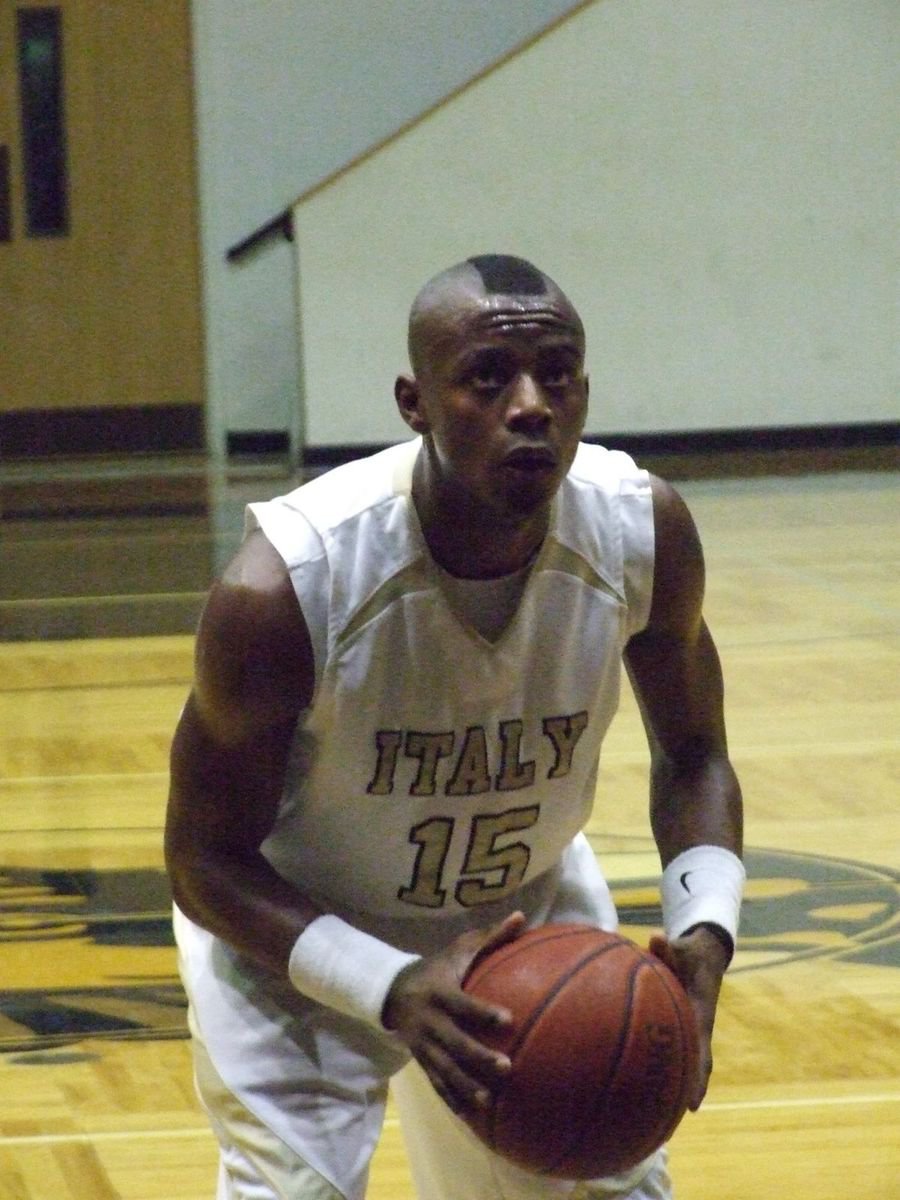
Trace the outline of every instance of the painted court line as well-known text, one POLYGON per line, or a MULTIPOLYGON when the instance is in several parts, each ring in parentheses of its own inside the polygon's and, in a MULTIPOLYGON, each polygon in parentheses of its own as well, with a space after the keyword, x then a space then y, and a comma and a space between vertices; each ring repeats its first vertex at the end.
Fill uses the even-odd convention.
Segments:
MULTIPOLYGON (((124 1141, 141 1141, 203 1138, 212 1137, 211 1130, 206 1126, 191 1128, 101 1132, 0 1137, 0 1147, 51 1145, 65 1143, 94 1143, 124 1141)), ((900 1102, 900 1093, 877 1093, 856 1096, 712 1103, 704 1106, 703 1112, 731 1111, 761 1109, 807 1108, 900 1102)), ((400 1124, 397 1117, 388 1117, 385 1122, 386 1128, 400 1124)))
MULTIPOLYGON (((130 603, 150 601, 179 602, 184 599, 195 600, 204 598, 207 593, 202 591, 188 591, 173 593, 122 593, 98 594, 40 598, 31 597, 3 600, 3 608, 70 607, 86 602, 93 604, 106 605, 125 602, 130 603)), ((159 635, 169 637, 190 637, 194 635, 189 634, 159 635)))
POLYGON ((169 775, 169 771, 151 771, 149 772, 112 773, 72 773, 64 775, 45 775, 8 778, 2 781, 3 788, 10 790, 18 786, 39 784, 91 782, 107 780, 120 780, 135 781, 145 779, 166 779, 169 775))
POLYGON ((760 1109, 786 1109, 795 1108, 841 1106, 880 1103, 892 1103, 900 1101, 900 1093, 868 1094, 867 1095, 765 1100, 753 1101, 715 1102, 704 1105, 702 1111, 706 1112, 725 1111, 746 1111, 760 1109))

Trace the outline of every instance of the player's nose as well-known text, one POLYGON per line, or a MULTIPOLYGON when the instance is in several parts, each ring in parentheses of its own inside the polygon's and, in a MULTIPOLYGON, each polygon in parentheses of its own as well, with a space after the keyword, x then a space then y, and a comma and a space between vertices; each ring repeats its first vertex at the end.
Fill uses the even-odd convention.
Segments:
POLYGON ((540 428, 548 423, 553 413, 544 390, 528 371, 518 373, 510 388, 507 409, 507 424, 511 427, 540 428))

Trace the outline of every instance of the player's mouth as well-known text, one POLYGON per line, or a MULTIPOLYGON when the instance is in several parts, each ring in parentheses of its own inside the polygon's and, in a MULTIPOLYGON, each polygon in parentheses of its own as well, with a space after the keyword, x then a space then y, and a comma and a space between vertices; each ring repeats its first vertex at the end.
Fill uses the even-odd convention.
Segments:
POLYGON ((541 475, 554 471, 557 464, 557 458, 555 454, 548 446, 520 446, 506 454, 503 460, 503 466, 518 473, 529 475, 541 475))

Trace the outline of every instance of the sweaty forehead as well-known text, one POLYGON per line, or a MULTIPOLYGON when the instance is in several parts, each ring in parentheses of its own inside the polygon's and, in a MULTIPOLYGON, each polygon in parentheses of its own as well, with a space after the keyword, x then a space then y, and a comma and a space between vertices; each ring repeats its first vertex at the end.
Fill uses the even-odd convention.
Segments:
POLYGON ((573 336, 583 345, 584 330, 578 313, 558 285, 527 261, 504 255, 484 255, 471 258, 429 281, 417 297, 410 314, 409 341, 410 360, 416 373, 436 354, 446 353, 473 337, 507 334, 514 336, 552 333, 573 336))

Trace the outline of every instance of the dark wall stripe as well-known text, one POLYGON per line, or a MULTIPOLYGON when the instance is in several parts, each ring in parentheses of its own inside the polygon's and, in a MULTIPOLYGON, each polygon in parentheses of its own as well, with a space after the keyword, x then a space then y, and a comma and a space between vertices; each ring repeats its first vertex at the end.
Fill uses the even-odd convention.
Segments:
POLYGON ((878 445, 900 447, 900 422, 870 422, 866 423, 706 430, 677 432, 592 435, 586 440, 638 454, 643 452, 658 453, 733 452, 743 450, 833 449, 878 445))
POLYGON ((103 454, 157 453, 185 451, 201 451, 205 449, 204 409, 198 405, 165 405, 137 407, 105 407, 63 410, 30 410, 0 413, 0 460, 103 454))
MULTIPOLYGON (((727 452, 746 450, 826 449, 879 446, 900 448, 900 421, 843 425, 774 427, 753 429, 699 430, 672 432, 597 435, 586 435, 585 441, 639 455, 649 453, 684 454, 727 452)), ((387 445, 367 443, 358 445, 311 446, 306 448, 305 461, 315 465, 325 465, 347 461, 373 453, 387 445)))
POLYGON ((0 145, 0 243, 11 242, 12 230, 10 181, 10 162, 9 149, 7 145, 0 145))
MULTIPOLYGON (((840 425, 602 435, 590 435, 586 440, 630 452, 646 467, 673 478, 715 475, 790 473, 828 469, 900 469, 900 421, 840 425)), ((183 451, 202 452, 206 448, 203 408, 191 405, 29 411, 0 413, 0 460, 136 452, 161 453, 183 451)), ((270 455, 283 457, 289 452, 289 436, 286 429, 227 433, 226 448, 229 455, 270 455)), ((302 465, 323 470, 382 450, 386 443, 306 446, 302 465)))
POLYGON ((260 430, 244 432, 231 432, 226 435, 226 450, 229 455, 240 456, 278 455, 282 456, 288 453, 290 448, 290 438, 287 430, 260 430))
MULTIPOLYGON (((828 470, 900 470, 900 421, 838 425, 599 435, 589 435, 584 440, 631 453, 645 468, 671 479, 752 476, 770 474, 795 474, 828 470)), ((384 449, 384 443, 334 446, 306 446, 303 455, 303 466, 325 469, 384 449)))
POLYGON ((25 189, 26 230, 30 236, 60 236, 69 231, 69 210, 63 81, 62 17, 59 8, 20 8, 17 13, 17 35, 25 189))

